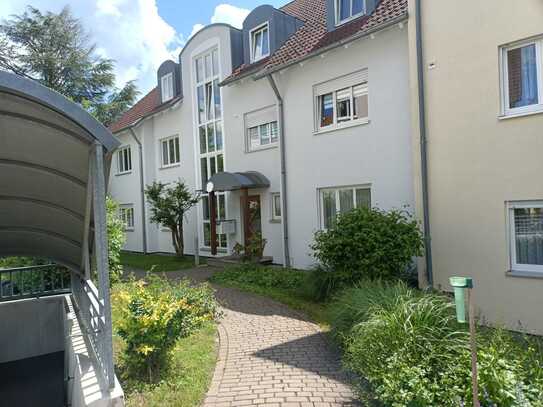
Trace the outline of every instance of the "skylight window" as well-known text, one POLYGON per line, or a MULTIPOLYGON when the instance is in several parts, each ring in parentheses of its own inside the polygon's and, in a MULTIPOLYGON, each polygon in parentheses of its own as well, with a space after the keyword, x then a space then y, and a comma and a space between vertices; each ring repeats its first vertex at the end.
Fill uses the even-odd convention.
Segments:
POLYGON ((365 0, 335 0, 336 20, 336 25, 342 24, 358 17, 365 14, 365 0))
POLYGON ((270 51, 269 46, 269 33, 268 22, 251 31, 251 62, 255 62, 269 55, 270 51))

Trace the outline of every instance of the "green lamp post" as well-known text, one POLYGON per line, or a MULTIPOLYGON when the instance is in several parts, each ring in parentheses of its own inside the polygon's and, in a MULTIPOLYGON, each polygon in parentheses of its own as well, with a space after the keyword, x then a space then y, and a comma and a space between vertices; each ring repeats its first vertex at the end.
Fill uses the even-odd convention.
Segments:
POLYGON ((450 283, 454 290, 457 319, 459 323, 467 323, 465 306, 466 302, 465 294, 467 291, 467 300, 469 308, 468 316, 470 336, 472 375, 473 407, 480 407, 478 396, 478 384, 477 361, 477 352, 476 339, 475 324, 474 307, 472 295, 473 283, 473 279, 469 277, 450 277, 450 283))

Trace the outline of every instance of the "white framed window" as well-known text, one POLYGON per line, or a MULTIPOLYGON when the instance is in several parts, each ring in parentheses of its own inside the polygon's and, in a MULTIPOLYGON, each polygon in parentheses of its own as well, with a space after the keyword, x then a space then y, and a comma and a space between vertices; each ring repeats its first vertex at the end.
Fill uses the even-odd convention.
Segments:
POLYGON ((160 140, 161 152, 161 161, 162 167, 167 167, 179 164, 180 162, 180 145, 179 136, 173 136, 160 140))
POLYGON ((524 272, 541 272, 543 275, 543 201, 520 201, 518 202, 508 202, 507 205, 509 228, 509 236, 511 267, 511 271, 524 272))
POLYGON ((248 147, 251 151, 277 144, 279 135, 278 132, 278 125, 277 121, 271 122, 255 126, 248 128, 247 133, 247 141, 248 147))
POLYGON ((314 86, 315 104, 315 111, 316 115, 315 126, 317 132, 364 123, 368 123, 369 109, 369 99, 367 70, 363 70, 340 78, 314 86))
POLYGON ((347 187, 342 187, 324 188, 319 190, 321 227, 323 229, 328 229, 334 226, 338 215, 359 207, 371 207, 371 188, 368 186, 349 186, 347 187))
POLYGON ((164 103, 172 99, 173 99, 174 95, 173 77, 173 73, 169 73, 161 77, 161 85, 162 103, 164 103))
POLYGON ((364 14, 365 14, 366 8, 365 0, 335 0, 335 17, 336 25, 340 25, 347 22, 352 20, 364 14))
POLYGON ((125 226, 125 230, 134 230, 134 209, 132 204, 127 204, 125 205, 121 205, 119 208, 119 216, 121 220, 124 224, 125 226))
MULTIPOLYGON (((224 153, 221 90, 219 86, 220 78, 219 53, 218 48, 213 48, 197 56, 194 60, 195 95, 197 104, 196 125, 198 131, 200 188, 204 191, 208 180, 216 173, 224 171, 224 153)), ((203 248, 209 248, 211 244, 211 226, 209 212, 209 196, 203 193, 201 203, 200 235, 203 248)), ((216 193, 217 220, 226 220, 226 192, 216 193)), ((221 234, 217 236, 219 248, 224 249, 228 248, 228 239, 226 234, 221 234)))
POLYGON ((543 75, 542 71, 543 45, 543 38, 539 38, 541 39, 525 41, 501 48, 501 78, 502 100, 502 115, 514 115, 539 111, 543 111, 543 75))
POLYGON ((117 174, 126 174, 131 172, 132 168, 131 154, 131 150, 130 146, 126 146, 120 148, 117 152, 117 174))
POLYGON ((272 221, 281 221, 282 216, 281 213, 281 198, 280 193, 272 193, 271 196, 271 203, 272 221))
POLYGON ((270 52, 269 41, 269 26, 267 22, 250 31, 250 37, 251 62, 255 62, 265 57, 269 56, 270 52))

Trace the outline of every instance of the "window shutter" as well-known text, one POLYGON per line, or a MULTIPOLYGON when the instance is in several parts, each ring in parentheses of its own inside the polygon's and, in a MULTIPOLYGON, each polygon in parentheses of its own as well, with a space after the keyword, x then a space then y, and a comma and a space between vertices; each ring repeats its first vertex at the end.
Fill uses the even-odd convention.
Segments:
POLYGON ((272 106, 253 112, 245 114, 245 128, 247 129, 275 121, 277 121, 277 111, 275 106, 272 106))
POLYGON ((364 69, 338 78, 320 84, 314 85, 314 92, 315 96, 317 96, 336 91, 340 89, 346 88, 351 86, 368 82, 368 69, 364 69))

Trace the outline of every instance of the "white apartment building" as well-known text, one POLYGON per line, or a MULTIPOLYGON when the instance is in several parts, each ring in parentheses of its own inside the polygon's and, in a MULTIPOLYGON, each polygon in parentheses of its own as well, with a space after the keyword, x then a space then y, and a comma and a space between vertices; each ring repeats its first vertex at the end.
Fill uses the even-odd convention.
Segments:
POLYGON ((310 248, 314 233, 335 221, 336 214, 361 205, 412 210, 415 202, 412 160, 407 0, 295 0, 278 9, 268 6, 257 7, 247 17, 241 30, 222 24, 209 25, 193 36, 182 50, 177 62, 165 61, 157 71, 157 86, 110 128, 122 144, 115 157, 110 178, 110 193, 121 205, 121 214, 127 225, 126 250, 141 252, 173 252, 170 231, 149 222, 149 207, 144 202, 142 187, 155 181, 170 182, 181 179, 193 190, 202 192, 202 200, 186 217, 184 228, 186 254, 226 256, 253 233, 260 232, 267 243, 263 255, 272 257, 275 263, 307 268, 314 264, 310 248), (212 247, 214 232, 211 222, 209 195, 216 197, 217 236, 216 247, 212 247), (243 216, 249 206, 251 218, 243 216))

